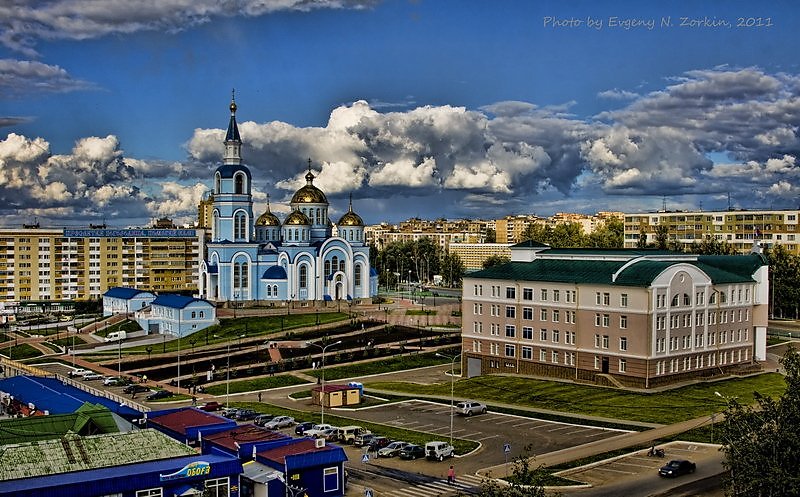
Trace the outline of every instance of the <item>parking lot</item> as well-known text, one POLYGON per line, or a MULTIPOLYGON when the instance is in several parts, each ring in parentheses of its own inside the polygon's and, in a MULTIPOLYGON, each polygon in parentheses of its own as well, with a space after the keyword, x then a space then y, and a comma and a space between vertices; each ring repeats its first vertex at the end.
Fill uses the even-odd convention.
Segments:
MULTIPOLYGON (((525 453, 526 446, 530 445, 531 454, 542 454, 618 435, 620 430, 557 422, 494 412, 467 417, 456 414, 452 419, 453 437, 480 442, 481 446, 478 450, 457 460, 462 469, 472 471, 484 467, 503 463, 525 453), (506 443, 510 451, 505 452, 506 443)), ((348 412, 348 416, 407 429, 431 434, 431 439, 449 441, 451 406, 422 400, 408 400, 391 404, 348 412)), ((392 459, 378 462, 380 464, 395 464, 392 459)))

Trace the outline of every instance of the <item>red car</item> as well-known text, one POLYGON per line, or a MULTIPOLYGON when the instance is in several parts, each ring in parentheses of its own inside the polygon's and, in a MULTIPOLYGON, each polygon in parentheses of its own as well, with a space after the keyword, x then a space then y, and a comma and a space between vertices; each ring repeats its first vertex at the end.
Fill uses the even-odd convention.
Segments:
POLYGON ((224 406, 223 405, 215 401, 210 401, 212 402, 207 402, 201 406, 200 405, 199 409, 210 412, 216 411, 222 408, 224 406))

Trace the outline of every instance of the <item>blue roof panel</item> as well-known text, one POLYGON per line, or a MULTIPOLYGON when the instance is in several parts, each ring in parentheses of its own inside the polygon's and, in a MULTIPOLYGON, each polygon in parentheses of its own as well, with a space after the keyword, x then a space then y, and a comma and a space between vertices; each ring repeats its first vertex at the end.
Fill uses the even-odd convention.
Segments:
POLYGON ((286 272, 282 266, 272 266, 267 269, 263 274, 262 279, 279 280, 284 280, 288 278, 286 272))
POLYGON ((102 296, 108 297, 126 299, 131 299, 142 293, 151 293, 133 288, 119 287, 114 287, 106 291, 102 296))
POLYGON ((181 309, 194 302, 205 302, 210 304, 209 302, 202 299, 175 294, 160 294, 152 303, 151 305, 158 305, 172 308, 181 309))

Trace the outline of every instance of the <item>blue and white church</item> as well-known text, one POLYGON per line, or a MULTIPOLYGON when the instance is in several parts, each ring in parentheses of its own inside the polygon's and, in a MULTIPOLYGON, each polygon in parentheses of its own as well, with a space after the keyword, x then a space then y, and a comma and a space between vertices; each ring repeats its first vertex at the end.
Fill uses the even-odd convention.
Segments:
POLYGON ((266 210, 256 218, 253 212, 251 171, 241 161, 242 144, 236 120, 236 102, 232 100, 230 106, 230 119, 225 138, 223 162, 214 172, 211 239, 207 244, 206 258, 200 264, 200 296, 218 302, 251 302, 266 303, 284 301, 328 301, 365 299, 377 295, 377 273, 370 267, 369 248, 365 242, 363 219, 353 211, 351 197, 349 209, 336 224, 337 236, 333 236, 333 225, 329 217, 329 205, 326 195, 314 185, 310 159, 305 185, 295 192, 290 202, 291 211, 282 222, 270 209, 268 200, 266 210))

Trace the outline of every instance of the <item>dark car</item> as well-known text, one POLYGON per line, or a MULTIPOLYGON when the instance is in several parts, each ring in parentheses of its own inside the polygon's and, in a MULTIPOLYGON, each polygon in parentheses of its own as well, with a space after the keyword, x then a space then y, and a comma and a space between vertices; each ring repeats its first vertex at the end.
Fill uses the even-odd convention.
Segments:
POLYGON ((150 392, 150 388, 147 387, 143 385, 135 384, 131 384, 124 388, 123 392, 127 394, 146 392, 150 392))
POLYGON ((255 424, 262 427, 268 422, 275 418, 275 415, 271 414, 260 414, 254 418, 254 424, 255 424))
POLYGON ((369 444, 369 448, 373 451, 377 451, 382 448, 385 447, 391 443, 391 440, 386 437, 382 436, 377 436, 372 439, 369 444))
POLYGON ((240 409, 234 414, 233 419, 237 420, 242 421, 250 420, 255 418, 259 415, 255 410, 249 409, 240 409))
POLYGON ((223 406, 223 405, 215 401, 209 401, 211 402, 207 402, 198 408, 201 410, 209 412, 212 412, 220 410, 223 406))
POLYGON ((425 455, 425 449, 418 445, 408 445, 399 452, 399 458, 407 460, 412 460, 426 456, 425 455))
POLYGON ((664 466, 659 469, 659 475, 663 477, 676 477, 684 474, 693 473, 696 469, 696 464, 687 460, 672 460, 664 466))
POLYGON ((303 435, 303 433, 307 430, 312 428, 314 424, 313 422, 300 422, 295 428, 295 434, 299 435, 303 435))
POLYGON ((146 397, 146 400, 150 401, 167 398, 171 397, 175 394, 168 390, 159 390, 152 393, 146 397))

